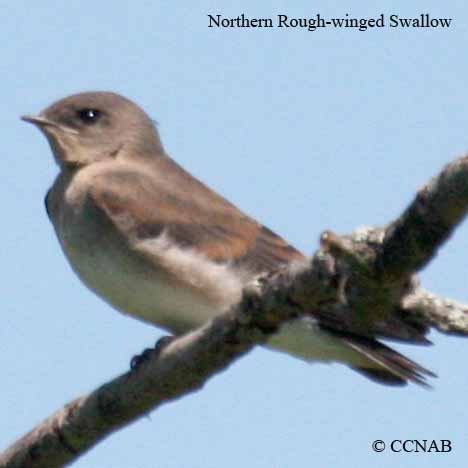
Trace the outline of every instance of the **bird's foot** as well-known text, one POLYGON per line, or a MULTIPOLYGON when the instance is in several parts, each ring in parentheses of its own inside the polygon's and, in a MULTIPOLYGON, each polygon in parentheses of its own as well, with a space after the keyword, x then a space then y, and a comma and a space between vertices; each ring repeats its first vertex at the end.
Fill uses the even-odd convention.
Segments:
POLYGON ((130 363, 130 367, 131 371, 137 370, 143 363, 148 361, 152 356, 158 357, 164 348, 172 342, 175 338, 174 336, 168 335, 162 337, 158 340, 153 348, 146 348, 141 354, 133 356, 130 363))

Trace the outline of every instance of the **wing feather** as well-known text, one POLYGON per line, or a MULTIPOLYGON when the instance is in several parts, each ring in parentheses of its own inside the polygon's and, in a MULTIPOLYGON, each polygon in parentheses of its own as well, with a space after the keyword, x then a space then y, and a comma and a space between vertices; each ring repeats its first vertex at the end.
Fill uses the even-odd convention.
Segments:
POLYGON ((218 263, 229 262, 255 273, 273 270, 294 260, 302 259, 303 255, 269 229, 261 225, 243 213, 225 199, 188 174, 170 159, 163 158, 157 161, 150 178, 149 173, 135 164, 131 168, 122 166, 103 173, 94 179, 89 192, 90 201, 98 211, 102 211, 115 227, 124 237, 134 243, 157 237, 163 233, 183 247, 193 249, 218 263), (165 179, 165 174, 171 175, 165 179))

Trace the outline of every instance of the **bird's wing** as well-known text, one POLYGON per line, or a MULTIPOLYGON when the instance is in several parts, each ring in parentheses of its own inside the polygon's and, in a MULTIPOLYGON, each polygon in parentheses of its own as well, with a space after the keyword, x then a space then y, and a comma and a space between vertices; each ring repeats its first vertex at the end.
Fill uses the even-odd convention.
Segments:
POLYGON ((134 243, 156 238, 163 233, 183 248, 192 249, 217 263, 227 262, 245 269, 253 274, 272 271, 295 260, 300 260, 304 258, 302 254, 270 230, 244 214, 240 210, 187 173, 171 160, 165 158, 156 162, 150 177, 147 171, 137 165, 132 169, 128 166, 107 171, 94 178, 89 191, 89 198, 94 207, 105 215, 121 234, 134 243), (167 165, 173 166, 169 172, 167 165))

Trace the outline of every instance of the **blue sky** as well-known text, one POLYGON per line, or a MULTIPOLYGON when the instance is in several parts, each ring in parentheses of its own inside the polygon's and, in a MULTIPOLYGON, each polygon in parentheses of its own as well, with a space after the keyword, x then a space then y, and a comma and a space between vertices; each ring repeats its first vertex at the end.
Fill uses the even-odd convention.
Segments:
MULTIPOLYGON (((399 214, 420 187, 452 159, 468 150, 467 78, 468 5, 460 1, 369 2, 307 1, 201 2, 46 1, 33 2, 7 0, 2 3, 1 54, 0 122, 3 136, 1 196, 4 216, 1 243, 2 325, 0 329, 2 381, 0 404, 0 447, 5 447, 63 404, 127 370, 130 357, 155 342, 162 332, 117 313, 81 285, 64 259, 43 208, 43 197, 57 172, 46 141, 38 132, 18 119, 21 114, 37 112, 53 101, 77 91, 111 89, 140 103, 157 122, 167 151, 185 168, 308 254, 317 249, 319 234, 327 228, 344 234, 363 224, 385 224, 399 214), (318 13, 325 17, 417 16, 423 13, 453 19, 450 29, 375 29, 362 32, 349 29, 208 29, 207 14, 235 17, 242 13, 252 17, 313 17, 318 13)), ((209 382, 202 391, 168 405, 110 437, 73 465, 77 467, 174 468, 323 466, 344 467, 413 467, 464 466, 468 454, 465 395, 468 384, 468 342, 432 333, 434 348, 398 347, 440 375, 432 392, 415 387, 392 389, 373 384, 342 366, 310 365, 279 354, 258 349, 209 382), (450 454, 371 452, 374 439, 451 439, 453 448, 450 454)), ((442 295, 468 302, 467 247, 468 226, 465 222, 422 275, 424 286, 442 295)))

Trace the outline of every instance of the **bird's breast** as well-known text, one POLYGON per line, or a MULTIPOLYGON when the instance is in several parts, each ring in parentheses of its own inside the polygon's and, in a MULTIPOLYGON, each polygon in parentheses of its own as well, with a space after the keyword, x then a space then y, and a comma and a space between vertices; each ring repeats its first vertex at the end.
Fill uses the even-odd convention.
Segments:
POLYGON ((225 265, 217 265, 193 251, 180 248, 163 234, 157 238, 143 241, 138 244, 130 244, 127 239, 117 233, 105 222, 91 213, 84 207, 79 209, 67 209, 54 223, 59 241, 66 256, 73 269, 86 286, 118 310, 124 313, 166 329, 173 333, 181 333, 201 325, 239 299, 242 285, 237 274, 225 265))

